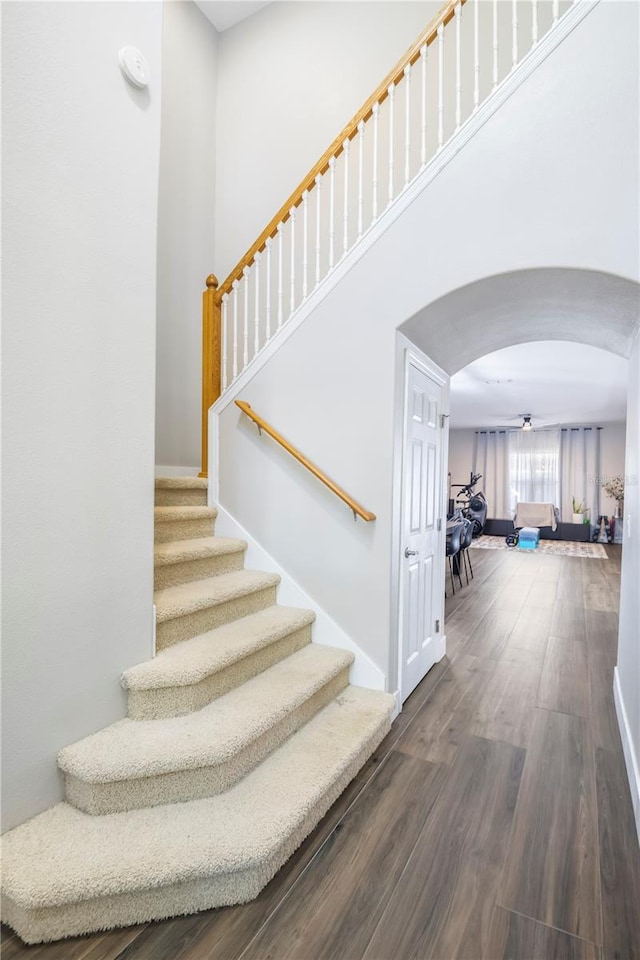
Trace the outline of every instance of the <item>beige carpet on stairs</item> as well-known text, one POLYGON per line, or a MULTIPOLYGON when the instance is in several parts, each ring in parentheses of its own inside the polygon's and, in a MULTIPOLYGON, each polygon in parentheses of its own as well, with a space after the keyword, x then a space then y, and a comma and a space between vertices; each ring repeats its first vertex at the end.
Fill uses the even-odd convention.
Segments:
POLYGON ((156 570, 159 652, 153 660, 131 667, 121 678, 128 697, 129 717, 62 750, 58 759, 67 787, 66 800, 3 836, 2 918, 27 942, 37 943, 253 899, 310 832, 382 740, 390 726, 394 700, 390 695, 348 685, 350 653, 310 644, 313 612, 276 606, 277 576, 242 569, 245 543, 214 537, 215 510, 207 506, 206 480, 173 478, 156 480, 156 570))

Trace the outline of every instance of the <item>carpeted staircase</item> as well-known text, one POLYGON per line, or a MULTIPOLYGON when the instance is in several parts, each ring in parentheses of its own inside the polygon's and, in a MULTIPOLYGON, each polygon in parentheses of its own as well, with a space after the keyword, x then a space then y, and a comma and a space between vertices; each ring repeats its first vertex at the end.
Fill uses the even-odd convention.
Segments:
POLYGON ((127 691, 129 717, 61 751, 57 762, 64 773, 66 800, 3 836, 2 918, 29 944, 246 901, 255 897, 323 816, 388 731, 394 702, 390 695, 349 686, 350 652, 311 644, 312 611, 276 606, 277 575, 244 570, 245 542, 212 536, 216 511, 206 506, 206 480, 185 478, 156 480, 155 569, 158 656, 126 671, 121 680, 127 691))

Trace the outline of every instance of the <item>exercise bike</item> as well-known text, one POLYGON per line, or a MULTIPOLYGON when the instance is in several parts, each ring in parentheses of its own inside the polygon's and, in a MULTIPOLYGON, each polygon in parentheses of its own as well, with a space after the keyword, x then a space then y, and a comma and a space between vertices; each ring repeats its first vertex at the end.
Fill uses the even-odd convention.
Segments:
POLYGON ((487 520, 488 506, 486 498, 482 491, 474 492, 474 488, 481 479, 482 475, 470 473, 470 482, 464 485, 454 484, 452 486, 460 489, 455 502, 456 506, 451 518, 460 517, 472 521, 473 527, 473 539, 482 535, 487 520))

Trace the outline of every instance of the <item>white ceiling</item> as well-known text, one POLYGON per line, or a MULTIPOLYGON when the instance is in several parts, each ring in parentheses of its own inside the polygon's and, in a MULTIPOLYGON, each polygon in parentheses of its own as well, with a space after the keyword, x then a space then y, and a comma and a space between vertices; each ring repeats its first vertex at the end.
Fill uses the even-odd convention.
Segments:
POLYGON ((222 32, 268 5, 271 0, 195 0, 197 6, 218 31, 222 32))
POLYGON ((515 345, 484 356, 463 368, 451 378, 450 424, 453 429, 504 426, 519 427, 522 423, 519 414, 531 414, 533 427, 558 423, 563 424, 598 423, 625 421, 628 369, 628 360, 607 351, 583 344, 563 341, 540 341, 515 345))

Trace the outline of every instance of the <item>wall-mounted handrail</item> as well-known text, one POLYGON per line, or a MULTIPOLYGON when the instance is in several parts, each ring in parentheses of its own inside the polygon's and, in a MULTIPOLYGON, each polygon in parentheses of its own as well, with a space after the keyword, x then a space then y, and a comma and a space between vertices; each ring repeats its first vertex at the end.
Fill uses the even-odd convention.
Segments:
POLYGON ((235 403, 258 427, 270 436, 346 504, 352 511, 356 520, 357 516, 368 522, 376 519, 376 515, 363 507, 334 482, 296 448, 283 437, 268 423, 261 417, 253 411, 249 403, 237 399, 235 403))
POLYGON ((326 173, 329 168, 330 160, 338 157, 343 151, 345 142, 353 140, 358 135, 360 123, 365 123, 372 117, 374 105, 383 103, 389 95, 389 88, 395 86, 404 78, 406 66, 412 66, 420 59, 423 48, 432 44, 437 40, 439 27, 444 27, 455 17, 456 6, 460 8, 469 0, 448 0, 448 1, 376 89, 360 109, 348 123, 282 206, 247 252, 217 290, 217 299, 220 303, 224 294, 230 291, 235 281, 242 277, 245 268, 253 263, 255 256, 265 248, 267 240, 275 236, 279 225, 286 223, 291 214, 291 210, 299 206, 305 193, 313 188, 317 177, 326 173))

